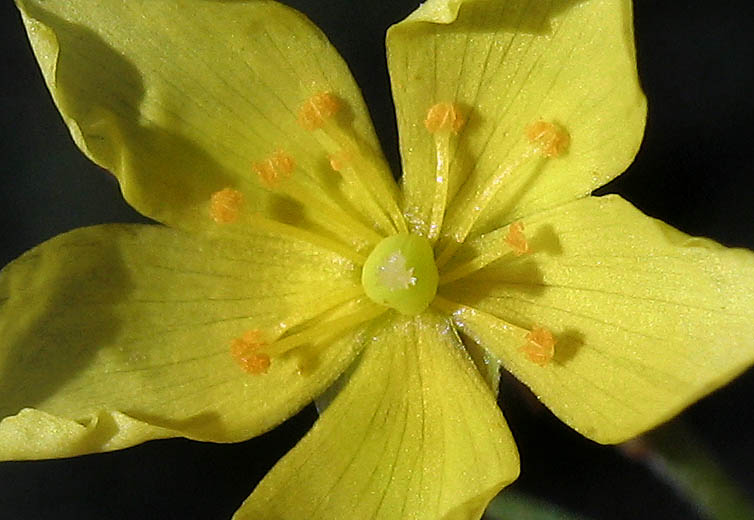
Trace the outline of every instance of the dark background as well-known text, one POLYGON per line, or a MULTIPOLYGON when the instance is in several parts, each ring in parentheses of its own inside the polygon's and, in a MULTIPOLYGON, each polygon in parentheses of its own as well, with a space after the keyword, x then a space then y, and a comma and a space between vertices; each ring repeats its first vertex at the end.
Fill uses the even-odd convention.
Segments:
MULTIPOLYGON (((629 171, 599 192, 619 192, 651 216, 658 217, 691 234, 709 236, 729 246, 754 247, 754 179, 752 133, 754 109, 754 13, 749 0, 688 3, 638 0, 634 8, 640 74, 649 102, 649 118, 643 147, 629 171)), ((265 472, 295 443, 317 417, 310 407, 273 432, 239 445, 214 445, 178 440, 157 441, 119 452, 53 461, 0 463, 0 519, 34 519, 229 518, 265 472)), ((116 183, 78 152, 51 102, 27 42, 19 16, 11 2, 4 0, 0 9, 2 40, 0 94, 2 187, 0 193, 0 266, 47 238, 76 227, 105 222, 144 221, 122 201, 116 183)), ((522 476, 514 487, 597 519, 695 519, 695 512, 641 465, 620 455, 615 448, 600 446, 581 438, 528 399, 524 390, 510 378, 505 378, 502 405, 521 450, 522 476)), ((384 29, 413 10, 417 1, 300 0, 287 2, 308 14, 332 40, 348 62, 362 88, 389 159, 397 165, 397 140, 384 57, 384 29)), ((682 416, 750 495, 754 496, 754 369, 688 410, 682 416)))

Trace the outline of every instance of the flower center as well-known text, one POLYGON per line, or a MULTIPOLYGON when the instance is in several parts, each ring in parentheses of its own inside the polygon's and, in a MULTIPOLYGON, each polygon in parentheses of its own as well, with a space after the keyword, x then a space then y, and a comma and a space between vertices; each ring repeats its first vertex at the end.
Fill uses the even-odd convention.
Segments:
POLYGON ((383 239, 372 251, 364 264, 362 272, 362 285, 367 296, 375 302, 392 308, 403 314, 416 315, 425 310, 435 297, 439 278, 432 248, 428 239, 413 234, 401 233, 383 239))

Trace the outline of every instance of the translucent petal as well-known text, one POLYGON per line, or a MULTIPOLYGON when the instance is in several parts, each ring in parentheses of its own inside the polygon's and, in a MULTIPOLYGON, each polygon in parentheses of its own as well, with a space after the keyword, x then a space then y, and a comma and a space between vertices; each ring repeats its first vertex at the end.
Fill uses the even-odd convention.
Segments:
POLYGON ((451 139, 448 207, 443 234, 452 236, 467 224, 472 234, 487 231, 504 222, 584 196, 622 172, 632 160, 642 139, 646 108, 636 72, 630 0, 559 0, 548 3, 526 0, 429 0, 407 19, 388 30, 388 59, 397 113, 403 164, 406 213, 415 229, 425 232, 436 187, 436 150, 434 140, 423 124, 429 108, 436 103, 455 103, 467 123, 451 139), (534 154, 525 134, 529 125, 542 121, 556 123, 570 136, 570 145, 560 157, 545 158, 534 154), (484 193, 492 194, 487 202, 484 193))
MULTIPOLYGON (((469 307, 457 310, 455 317, 462 330, 498 356, 505 367, 526 384, 561 419, 586 436, 602 443, 617 443, 648 430, 736 376, 754 362, 754 344, 750 332, 754 317, 754 254, 749 251, 725 248, 709 240, 690 237, 659 221, 647 217, 618 196, 597 198, 589 197, 525 220, 532 253, 521 257, 509 255, 471 275, 441 287, 441 296, 469 307), (556 339, 554 359, 543 366, 529 360, 522 350, 528 331, 537 325, 549 329, 556 339)), ((469 244, 479 255, 500 246, 501 230, 469 244)))
MULTIPOLYGON (((336 225, 354 220, 373 230, 376 225, 370 218, 375 202, 355 179, 346 179, 332 169, 327 156, 339 150, 321 132, 305 130, 298 121, 300 108, 314 95, 330 92, 342 107, 336 118, 344 135, 367 150, 376 179, 394 184, 384 164, 363 100, 345 64, 323 34, 300 13, 273 2, 179 1, 150 1, 18 0, 31 42, 50 91, 78 146, 90 159, 118 176, 126 200, 142 213, 171 226, 194 230, 213 227, 207 210, 212 193, 230 187, 245 194, 245 210, 303 226, 345 233, 336 225), (291 177, 265 189, 254 168, 280 151, 292 160, 291 177)), ((376 205, 396 204, 390 197, 383 197, 376 205)), ((363 182, 372 183, 364 170, 363 182)))
POLYGON ((241 370, 230 354, 231 341, 254 329, 270 340, 360 293, 358 268, 341 257, 301 241, 258 233, 242 241, 210 240, 156 226, 107 225, 77 230, 60 236, 28 252, 5 268, 0 277, 0 417, 0 436, 6 458, 65 456, 94 449, 118 449, 149 438, 180 434, 192 438, 224 442, 242 440, 272 428, 297 411, 330 384, 354 358, 359 347, 355 329, 332 342, 301 375, 299 353, 274 359, 267 374, 251 375, 241 370), (25 443, 6 444, 21 431, 37 431, 38 438, 27 437, 25 443), (36 430, 35 424, 50 424, 49 431, 36 430), (40 410, 20 412, 25 407, 40 410))
POLYGON ((305 438, 275 466, 237 513, 235 520, 260 518, 295 519, 371 518, 464 519, 479 518, 491 498, 518 475, 518 456, 509 431, 490 391, 479 376, 447 320, 427 312, 415 318, 400 317, 396 314, 370 333, 373 337, 344 386, 305 438))

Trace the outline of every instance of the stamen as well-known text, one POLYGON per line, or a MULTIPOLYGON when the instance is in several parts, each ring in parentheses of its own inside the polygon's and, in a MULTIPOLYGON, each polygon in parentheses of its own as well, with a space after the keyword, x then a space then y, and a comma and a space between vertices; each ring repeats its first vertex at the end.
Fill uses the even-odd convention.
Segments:
POLYGON ((440 254, 436 257, 439 269, 450 259, 464 241, 480 216, 487 208, 510 176, 516 171, 524 167, 533 159, 537 157, 547 159, 560 157, 567 152, 570 144, 570 137, 566 129, 554 122, 537 121, 524 128, 525 140, 519 141, 511 155, 515 160, 500 165, 496 171, 480 185, 469 184, 468 188, 472 193, 459 193, 456 199, 462 198, 463 202, 454 206, 452 214, 447 217, 448 233, 441 240, 440 254))
POLYGON ((545 328, 536 325, 526 336, 526 343, 520 348, 529 360, 541 366, 545 366, 553 359, 555 351, 554 347, 556 342, 551 332, 545 328))
POLYGON ((232 188, 226 188, 213 193, 210 198, 210 216, 215 222, 223 224, 232 223, 238 219, 239 213, 244 199, 242 193, 232 188))
POLYGON ((241 368, 245 372, 255 375, 261 374, 267 372, 271 363, 270 358, 268 354, 259 352, 266 344, 261 338, 261 331, 257 330, 249 330, 240 337, 232 340, 230 346, 230 352, 231 356, 241 368))
POLYGON ((281 181, 289 178, 295 166, 293 158, 281 150, 277 150, 269 157, 262 161, 253 164, 253 169, 257 174, 262 184, 268 188, 273 188, 278 185, 281 181))
POLYGON ((424 122, 425 126, 430 133, 434 134, 443 131, 450 132, 457 134, 463 126, 466 121, 457 106, 451 103, 445 102, 434 104, 429 110, 424 122))
POLYGON ((331 226, 340 235, 350 237, 358 236, 358 240, 351 240, 354 245, 366 241, 371 245, 380 241, 382 237, 374 230, 350 215, 336 204, 318 197, 311 187, 303 186, 295 179, 291 179, 292 173, 296 166, 294 159, 283 150, 277 150, 264 160, 254 163, 252 167, 264 187, 285 194, 323 216, 327 216, 324 220, 327 226, 331 226))
MULTIPOLYGON (((483 340, 474 333, 473 327, 469 328, 469 322, 473 323, 482 318, 486 321, 496 323, 492 330, 487 331, 501 337, 512 335, 519 337, 524 330, 496 316, 488 314, 483 311, 445 299, 438 295, 431 305, 443 313, 451 315, 457 329, 463 332, 478 343, 484 344, 483 340)), ((555 353, 555 345, 556 341, 549 330, 540 326, 535 326, 532 330, 527 332, 525 336, 525 344, 519 348, 530 361, 544 367, 553 360, 555 353)), ((508 356, 507 346, 497 355, 502 359, 508 356)))
POLYGON ((435 194, 433 199, 427 238, 433 244, 439 236, 447 204, 449 180, 450 160, 450 134, 458 134, 465 121, 456 105, 445 102, 435 104, 429 109, 424 123, 426 128, 434 137, 436 152, 435 194))
POLYGON ((351 329, 384 313, 386 309, 360 298, 340 305, 323 313, 300 328, 295 332, 270 343, 264 340, 262 332, 256 329, 245 332, 241 337, 232 340, 230 346, 230 355, 244 372, 254 375, 267 373, 273 359, 284 355, 296 349, 306 349, 306 357, 313 357, 330 343, 331 339, 351 329), (310 322, 313 326, 307 326, 310 322))
POLYGON ((518 257, 531 251, 529 245, 523 232, 524 226, 521 221, 516 221, 510 224, 504 237, 500 237, 504 228, 480 236, 469 243, 469 248, 474 251, 482 251, 470 260, 455 267, 441 275, 440 280, 441 285, 455 281, 481 269, 511 253, 518 257))
POLYGON ((567 131, 561 126, 556 123, 542 121, 538 121, 529 125, 526 129, 525 133, 530 143, 536 146, 540 153, 547 157, 553 158, 558 157, 567 152, 570 142, 570 137, 567 131))
POLYGON ((370 302, 357 307, 355 311, 347 315, 329 320, 318 320, 316 324, 299 332, 284 337, 272 343, 265 351, 271 356, 279 356, 304 345, 315 346, 323 341, 338 335, 364 322, 372 319, 385 312, 385 308, 374 304, 370 302))
POLYGON ((278 235, 284 235, 294 239, 304 241, 326 249, 336 253, 351 261, 358 266, 363 265, 367 258, 342 243, 318 234, 287 224, 266 218, 260 214, 256 214, 251 217, 250 222, 256 230, 264 231, 278 235))
MULTIPOLYGON (((357 266, 362 266, 367 258, 360 254, 353 248, 340 241, 329 238, 321 234, 309 231, 267 218, 258 213, 248 213, 243 216, 243 223, 250 225, 257 231, 262 231, 278 235, 284 235, 293 239, 310 243, 333 252, 353 262, 357 266)), ((212 194, 210 201, 210 216, 214 221, 222 224, 236 222, 241 215, 240 210, 243 205, 243 196, 241 192, 230 188, 226 188, 212 194)), ((366 249, 375 244, 365 240, 361 239, 353 245, 360 249, 366 249)), ((376 241, 382 240, 377 234, 376 241)))
MULTIPOLYGON (((329 156, 330 167, 340 174, 345 182, 352 190, 346 193, 352 201, 364 204, 369 217, 382 232, 387 235, 395 234, 397 228, 390 214, 382 205, 379 198, 373 192, 374 186, 369 186, 362 177, 363 173, 368 173, 368 168, 361 157, 352 149, 341 149, 329 156), (354 193, 367 194, 367 197, 355 196, 354 193)), ((390 201, 391 197, 387 196, 380 200, 390 201)))
POLYGON ((320 93, 313 96, 303 104, 299 111, 298 120, 300 125, 307 130, 314 132, 315 137, 330 155, 332 168, 342 174, 347 182, 370 196, 368 210, 372 218, 387 235, 407 231, 407 227, 397 204, 398 194, 397 188, 381 156, 359 140, 340 118, 334 116, 341 110, 341 100, 331 93, 320 93))
POLYGON ((470 199, 460 208, 454 212, 454 220, 448 225, 449 230, 455 228, 445 239, 437 261, 438 268, 442 267, 453 255, 466 239, 474 224, 496 195, 505 181, 512 173, 530 160, 534 155, 531 150, 526 150, 513 164, 501 165, 497 171, 483 184, 482 189, 478 191, 476 196, 470 199))
MULTIPOLYGON (((359 291, 359 295, 354 299, 342 300, 335 306, 311 319, 306 323, 298 326, 295 330, 300 331, 310 330, 311 326, 317 329, 313 334, 314 338, 299 347, 295 354, 295 361, 299 375, 307 375, 316 364, 319 354, 331 344, 335 336, 343 334, 346 330, 351 329, 369 320, 376 318, 383 310, 374 309, 372 305, 363 297, 363 292, 359 291)), ((297 336, 297 332, 287 336, 292 337, 297 336)))
POLYGON ((298 115, 298 123, 305 129, 311 131, 322 128, 327 120, 337 114, 340 109, 340 103, 337 97, 328 92, 321 92, 311 97, 300 107, 298 115))
POLYGON ((517 221, 510 224, 507 236, 506 236, 505 241, 513 251, 516 256, 520 256, 529 252, 529 245, 523 232, 524 226, 521 221, 517 221))

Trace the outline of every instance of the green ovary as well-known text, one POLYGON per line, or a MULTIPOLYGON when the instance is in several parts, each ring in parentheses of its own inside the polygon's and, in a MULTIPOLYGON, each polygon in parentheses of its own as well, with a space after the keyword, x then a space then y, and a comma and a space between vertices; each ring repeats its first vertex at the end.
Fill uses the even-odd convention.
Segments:
POLYGON ((362 272, 362 282, 366 295, 375 302, 392 308, 403 314, 410 315, 419 314, 427 308, 435 296, 439 277, 432 248, 427 239, 413 234, 402 233, 385 238, 372 251, 364 264, 362 272))

